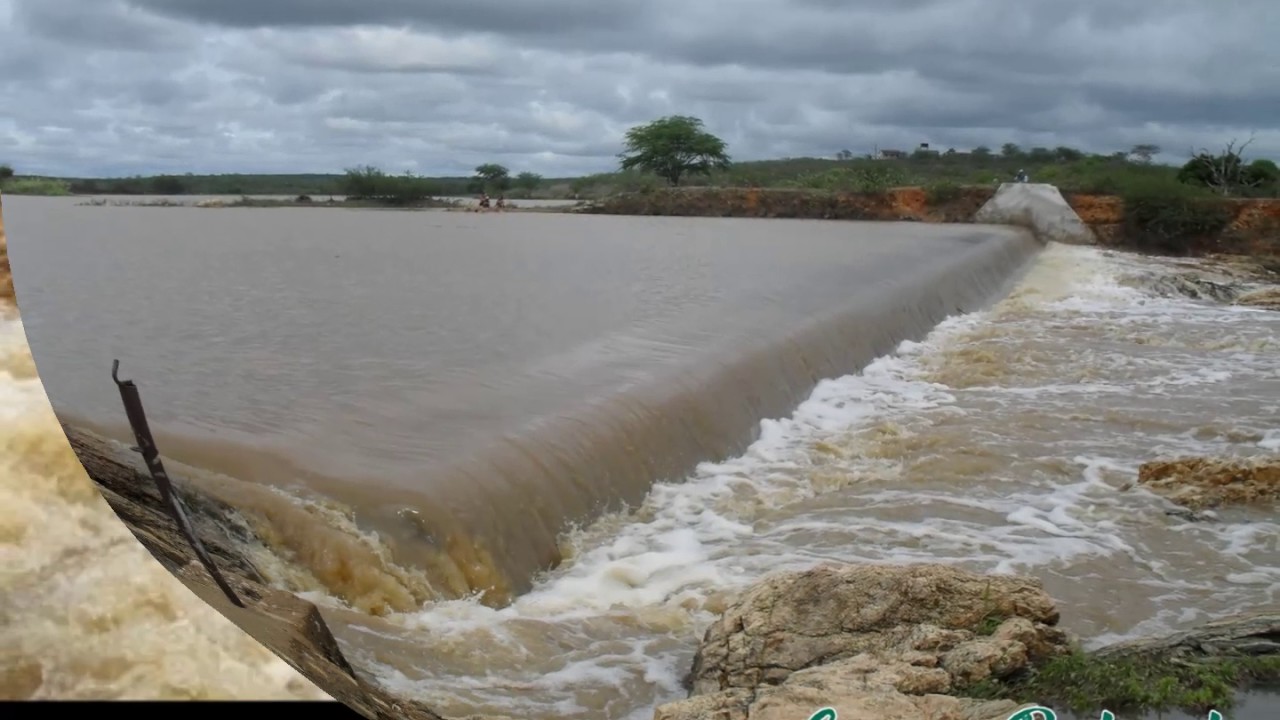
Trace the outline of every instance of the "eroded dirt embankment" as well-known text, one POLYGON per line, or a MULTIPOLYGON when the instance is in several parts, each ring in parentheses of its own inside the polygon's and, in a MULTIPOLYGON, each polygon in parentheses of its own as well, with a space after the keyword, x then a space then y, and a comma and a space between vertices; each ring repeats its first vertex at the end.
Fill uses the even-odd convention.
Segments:
MULTIPOLYGON (((1224 198, 1213 201, 1226 210, 1230 219, 1223 231, 1208 236, 1193 238, 1186 249, 1192 254, 1209 254, 1216 253, 1280 259, 1280 198, 1248 199, 1224 198)), ((1130 246, 1126 233, 1125 205, 1122 198, 1114 196, 1064 193, 1064 197, 1083 221, 1091 227, 1100 245, 1122 248, 1130 246)))
MULTIPOLYGON (((584 212, 604 214, 821 219, 881 221, 972 222, 975 213, 995 194, 995 188, 982 186, 931 190, 916 187, 898 188, 879 193, 863 193, 751 188, 685 188, 619 195, 592 203, 584 212)), ((1191 254, 1218 253, 1280 259, 1280 199, 1215 199, 1231 217, 1224 230, 1207 236, 1186 238, 1185 251, 1191 254)), ((1108 247, 1142 249, 1127 229, 1124 200, 1117 196, 1063 193, 1065 199, 1095 234, 1099 244, 1108 247)))

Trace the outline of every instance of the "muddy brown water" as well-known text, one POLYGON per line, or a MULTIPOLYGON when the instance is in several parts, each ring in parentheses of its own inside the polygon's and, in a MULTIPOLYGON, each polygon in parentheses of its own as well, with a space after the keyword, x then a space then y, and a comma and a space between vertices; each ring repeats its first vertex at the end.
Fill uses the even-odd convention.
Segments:
POLYGON ((602 218, 584 216, 474 217, 429 213, 218 210, 92 207, 35 199, 12 204, 13 262, 29 340, 55 409, 65 417, 121 435, 119 401, 103 373, 115 357, 145 388, 146 405, 170 457, 257 484, 288 488, 300 483, 354 510, 356 524, 394 539, 397 562, 425 571, 434 593, 451 596, 489 590, 501 603, 561 559, 557 539, 568 526, 642 499, 652 481, 680 477, 699 463, 744 448, 760 418, 785 413, 822 378, 854 370, 907 337, 919 337, 950 311, 978 308, 1038 247, 1024 233, 1003 227, 878 225, 851 232, 853 226, 827 223, 602 218))
POLYGON ((456 716, 476 712, 551 718, 648 718, 657 702, 674 699, 701 630, 734 592, 767 572, 821 562, 942 562, 1043 577, 1069 628, 1095 643, 1178 628, 1243 607, 1274 606, 1280 591, 1280 530, 1271 514, 1252 509, 1223 510, 1212 523, 1188 523, 1131 481, 1141 460, 1179 454, 1255 454, 1279 451, 1280 316, 1155 296, 1145 283, 1163 270, 1150 261, 1056 246, 1040 253, 1012 293, 988 310, 935 325, 944 294, 979 307, 1033 254, 982 229, 840 223, 279 210, 69 209, 61 200, 5 200, 19 300, 46 388, 58 408, 109 427, 122 411, 108 376, 113 356, 138 383, 167 451, 206 468, 192 479, 262 516, 271 549, 245 548, 281 583, 320 601, 352 660, 392 689, 456 716), (501 609, 440 594, 510 577, 513 601, 501 609), (847 375, 909 335, 924 340, 847 375), (539 559, 565 558, 554 572, 529 573, 539 559), (590 483, 563 468, 608 468, 590 483), (559 534, 555 519, 586 518, 577 529, 559 534), (656 425, 645 418, 683 414, 688 420, 656 425))

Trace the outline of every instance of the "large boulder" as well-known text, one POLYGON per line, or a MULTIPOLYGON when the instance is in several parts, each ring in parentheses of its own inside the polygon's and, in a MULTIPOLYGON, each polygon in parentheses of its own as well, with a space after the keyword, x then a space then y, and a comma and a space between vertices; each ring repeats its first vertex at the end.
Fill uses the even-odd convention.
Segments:
POLYGON ((779 574, 765 579, 738 598, 706 632, 690 674, 691 698, 658 707, 657 720, 683 720, 703 717, 760 718, 806 717, 821 706, 833 706, 843 720, 933 717, 939 720, 1002 720, 1019 707, 1013 702, 989 702, 947 695, 954 689, 990 678, 1005 678, 1040 660, 1071 651, 1069 636, 1055 627, 1059 612, 1036 578, 977 574, 941 564, 901 566, 820 566, 804 572, 779 574))

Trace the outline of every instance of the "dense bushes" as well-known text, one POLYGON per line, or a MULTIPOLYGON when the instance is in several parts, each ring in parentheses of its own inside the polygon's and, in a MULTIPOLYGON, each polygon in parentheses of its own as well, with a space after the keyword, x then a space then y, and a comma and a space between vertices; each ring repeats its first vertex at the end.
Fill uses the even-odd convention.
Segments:
POLYGON ((11 177, 0 182, 0 190, 7 194, 18 195, 35 195, 62 196, 70 194, 68 183, 59 179, 30 177, 11 177))
POLYGON ((804 173, 792 180, 778 183, 782 187, 845 192, 872 193, 885 192, 891 188, 904 185, 906 179, 904 174, 896 168, 883 164, 866 166, 835 168, 822 172, 804 173))
POLYGON ((1162 180, 1130 185, 1121 194, 1124 205, 1122 225, 1125 238, 1135 246, 1154 251, 1176 253, 1187 252, 1214 239, 1232 222, 1233 214, 1227 202, 1198 188, 1175 181, 1162 180))
POLYGON ((374 202, 400 206, 417 204, 430 199, 439 194, 439 188, 429 180, 409 173, 399 176, 388 175, 381 170, 371 166, 347 170, 341 184, 341 192, 347 195, 348 199, 374 202))
POLYGON ((963 192, 963 188, 959 185, 953 182, 947 181, 940 181, 928 185, 924 188, 927 200, 931 205, 942 205, 953 201, 959 198, 963 192))
POLYGON ((1184 164, 1177 173, 1177 180, 1182 183, 1211 189, 1219 194, 1249 197, 1274 197, 1280 189, 1280 170, 1274 162, 1268 159, 1257 159, 1246 164, 1239 154, 1229 151, 1217 156, 1201 153, 1184 164))

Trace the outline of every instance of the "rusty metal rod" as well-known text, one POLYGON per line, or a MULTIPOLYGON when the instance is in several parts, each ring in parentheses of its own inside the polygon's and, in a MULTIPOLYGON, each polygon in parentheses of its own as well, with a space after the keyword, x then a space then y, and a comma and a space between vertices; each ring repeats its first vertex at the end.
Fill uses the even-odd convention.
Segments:
POLYGON ((114 359, 112 369, 112 378, 118 387, 130 425, 138 445, 131 450, 140 453, 160 492, 166 507, 199 559, 215 582, 234 605, 244 608, 244 604, 222 575, 196 534, 183 508, 179 497, 160 459, 158 449, 150 430, 137 387, 132 380, 121 381, 118 376, 119 360, 114 359))

